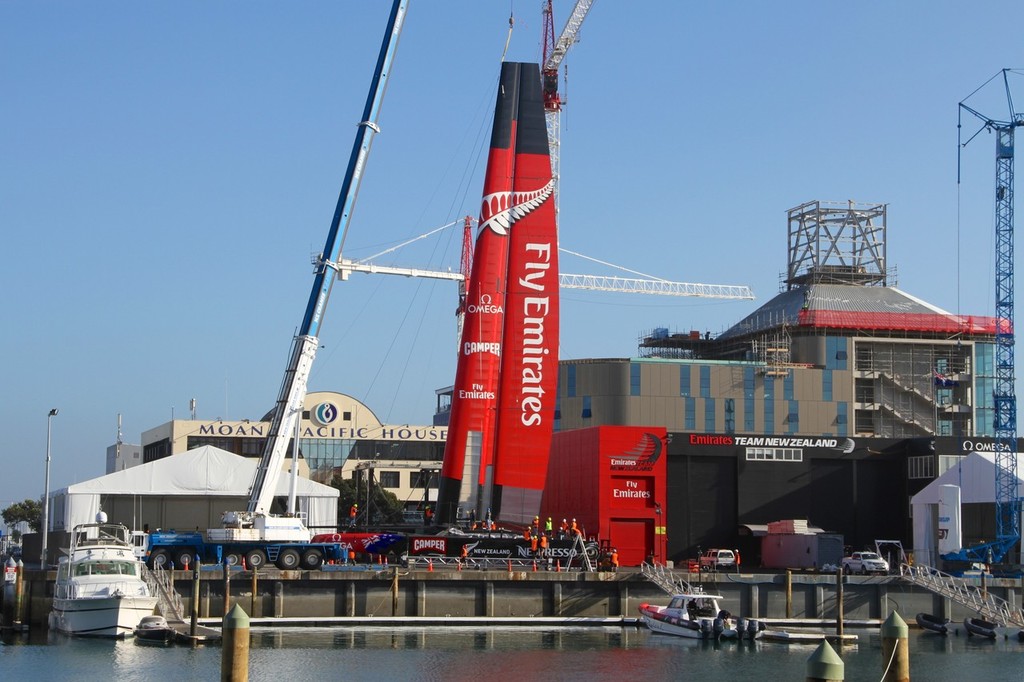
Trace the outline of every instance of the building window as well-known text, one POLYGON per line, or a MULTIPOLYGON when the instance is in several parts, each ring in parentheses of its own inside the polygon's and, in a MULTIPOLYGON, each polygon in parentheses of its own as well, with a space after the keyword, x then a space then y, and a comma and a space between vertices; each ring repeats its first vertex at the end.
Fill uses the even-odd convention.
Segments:
POLYGON ((966 457, 955 455, 938 455, 938 471, 936 472, 936 476, 940 476, 947 471, 959 465, 960 463, 966 457))
POLYGON ((591 400, 591 396, 583 396, 582 403, 582 410, 581 417, 584 419, 589 419, 592 417, 591 400))
POLYGON ((692 397, 688 397, 684 399, 685 403, 684 428, 689 431, 693 431, 696 430, 695 419, 695 407, 696 399, 692 397))
POLYGON ((802 448, 778 448, 748 447, 746 450, 746 460, 753 461, 803 462, 803 457, 802 448))
POLYGON ((935 459, 932 455, 910 456, 907 461, 908 465, 908 478, 913 479, 931 479, 935 477, 935 459))
POLYGON ((870 378, 855 378, 855 402, 865 404, 873 404, 875 401, 875 395, 874 380, 870 378))
POLYGON ((712 369, 708 366, 700 366, 700 397, 705 398, 711 398, 711 381, 710 374, 712 369))
POLYGON ((410 487, 414 489, 433 488, 437 487, 437 471, 412 471, 410 474, 410 487))
POLYGON ((725 401, 725 432, 729 434, 735 433, 735 400, 731 398, 727 398, 725 401))
POLYGON ((630 364, 630 396, 641 396, 641 367, 637 364, 630 364))
POLYGON ((715 433, 716 424, 715 403, 715 398, 704 398, 704 419, 705 423, 704 428, 707 433, 715 433))
POLYGON ((396 471, 378 471, 380 487, 396 489, 400 487, 400 472, 396 471))
POLYGON ((792 371, 786 375, 783 381, 783 399, 791 401, 794 399, 794 377, 792 371))
MULTIPOLYGON (((768 435, 773 435, 775 432, 775 421, 774 400, 771 399, 766 395, 764 406, 764 432, 768 435)), ((768 385, 768 379, 766 378, 765 382, 766 388, 768 385)))
POLYGON ((860 434, 871 435, 875 433, 874 420, 875 412, 871 410, 861 410, 859 409, 855 411, 855 433, 860 434))
POLYGON ((566 387, 566 393, 567 397, 576 397, 576 365, 568 365, 566 368, 567 372, 566 387))
POLYGON ((691 367, 688 365, 682 365, 679 367, 680 375, 680 396, 691 396, 691 367))
POLYGON ((833 379, 832 370, 828 369, 822 370, 822 397, 823 401, 830 402, 833 400, 833 379))

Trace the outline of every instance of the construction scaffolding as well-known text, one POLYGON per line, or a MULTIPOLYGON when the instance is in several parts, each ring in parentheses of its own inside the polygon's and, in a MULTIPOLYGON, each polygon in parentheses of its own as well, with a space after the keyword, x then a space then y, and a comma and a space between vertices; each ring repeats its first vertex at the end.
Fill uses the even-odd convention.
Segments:
POLYGON ((877 339, 855 339, 854 398, 855 407, 854 432, 860 435, 898 438, 931 435, 973 435, 971 422, 972 348, 970 344, 954 343, 914 343, 877 339))
POLYGON ((788 210, 788 266, 786 283, 790 289, 803 285, 837 283, 887 286, 886 261, 886 204, 857 204, 852 201, 842 203, 813 200, 788 210))

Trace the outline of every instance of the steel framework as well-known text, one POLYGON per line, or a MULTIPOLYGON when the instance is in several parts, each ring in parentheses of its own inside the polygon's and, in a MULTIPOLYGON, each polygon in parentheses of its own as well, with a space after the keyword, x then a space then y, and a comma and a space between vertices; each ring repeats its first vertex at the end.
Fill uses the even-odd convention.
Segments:
POLYGON ((995 120, 980 113, 963 102, 958 103, 960 116, 965 111, 981 120, 983 126, 965 142, 958 144, 961 149, 983 130, 994 132, 996 137, 995 202, 995 251, 996 373, 993 399, 996 443, 995 463, 996 541, 964 550, 969 559, 999 562, 1020 538, 1020 497, 1017 464, 1017 441, 1014 352, 1014 340, 1013 188, 1014 130, 1024 124, 1024 114, 1015 114, 1007 75, 1011 70, 1003 68, 1002 75, 1010 115, 1007 121, 995 120))
POLYGON ((789 235, 786 284, 790 290, 800 285, 831 282, 887 285, 886 262, 886 204, 866 204, 825 202, 815 200, 788 210, 789 235))

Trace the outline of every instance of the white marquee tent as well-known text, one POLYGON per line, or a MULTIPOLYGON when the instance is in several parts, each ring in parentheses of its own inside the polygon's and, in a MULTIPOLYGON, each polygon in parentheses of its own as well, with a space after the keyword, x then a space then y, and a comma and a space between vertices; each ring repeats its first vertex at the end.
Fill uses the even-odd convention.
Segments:
MULTIPOLYGON (((210 446, 205 446, 70 486, 52 493, 51 530, 71 530, 76 524, 94 522, 97 511, 104 510, 112 522, 121 522, 135 529, 144 526, 185 529, 219 527, 221 512, 246 509, 249 489, 255 477, 257 461, 210 446)), ((297 478, 296 495, 297 510, 305 516, 308 527, 336 527, 339 490, 301 477, 297 478)), ((283 473, 277 485, 276 496, 287 498, 290 483, 289 474, 283 473)))
MULTIPOLYGON (((938 539, 937 513, 941 486, 954 485, 960 488, 961 505, 981 503, 995 504, 995 454, 988 452, 972 452, 957 465, 944 472, 911 498, 913 518, 913 549, 917 563, 937 567, 938 555, 937 547, 938 539)), ((1024 457, 1017 452, 1018 491, 1024 472, 1024 457)))

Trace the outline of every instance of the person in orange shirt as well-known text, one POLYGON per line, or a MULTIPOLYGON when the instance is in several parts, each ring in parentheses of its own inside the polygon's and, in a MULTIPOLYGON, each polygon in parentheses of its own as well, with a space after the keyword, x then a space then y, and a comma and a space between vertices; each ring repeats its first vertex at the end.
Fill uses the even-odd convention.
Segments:
POLYGON ((611 554, 610 560, 611 568, 613 572, 617 572, 619 567, 619 556, 616 548, 613 548, 611 554))
POLYGON ((539 540, 538 536, 531 533, 531 539, 530 537, 531 547, 531 551, 532 555, 536 557, 537 555, 538 544, 539 540))
POLYGON ((358 504, 353 504, 350 508, 349 515, 350 527, 355 527, 356 523, 356 519, 358 514, 358 504))

